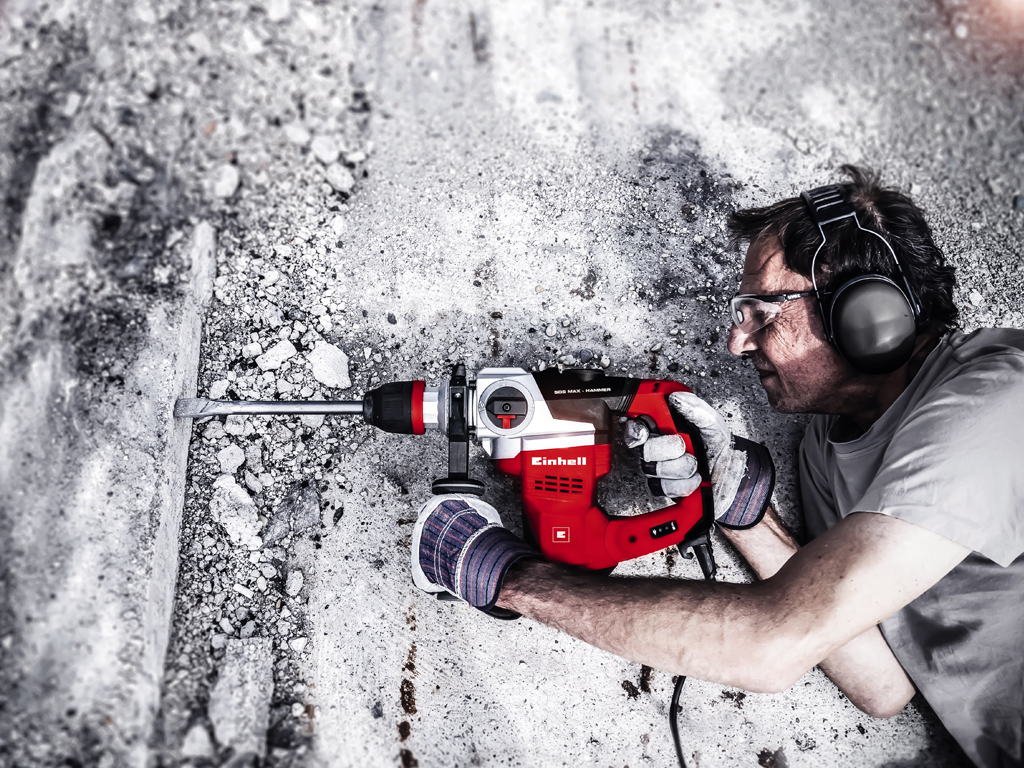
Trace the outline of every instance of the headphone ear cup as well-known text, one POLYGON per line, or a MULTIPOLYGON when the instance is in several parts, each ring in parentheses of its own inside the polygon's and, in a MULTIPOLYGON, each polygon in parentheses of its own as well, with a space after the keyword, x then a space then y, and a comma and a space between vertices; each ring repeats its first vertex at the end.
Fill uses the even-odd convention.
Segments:
POLYGON ((839 352, 851 366, 862 373, 875 374, 891 373, 906 363, 912 355, 916 337, 916 326, 914 312, 906 295, 892 280, 880 275, 861 275, 843 284, 833 296, 829 313, 832 340, 839 352))

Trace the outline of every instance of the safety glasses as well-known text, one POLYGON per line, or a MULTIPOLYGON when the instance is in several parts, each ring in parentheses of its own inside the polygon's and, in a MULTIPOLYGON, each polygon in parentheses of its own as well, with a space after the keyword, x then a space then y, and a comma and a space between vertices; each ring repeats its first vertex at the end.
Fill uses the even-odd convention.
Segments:
POLYGON ((746 334, 751 334, 765 327, 775 321, 782 310, 781 304, 801 298, 817 295, 815 290, 768 295, 738 294, 730 300, 730 312, 733 323, 739 330, 746 334))

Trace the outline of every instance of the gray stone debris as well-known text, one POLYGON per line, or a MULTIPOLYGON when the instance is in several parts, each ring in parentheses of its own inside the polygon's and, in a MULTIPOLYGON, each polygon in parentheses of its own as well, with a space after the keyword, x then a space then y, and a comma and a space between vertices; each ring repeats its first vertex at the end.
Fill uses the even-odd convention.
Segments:
POLYGON ((242 465, 245 461, 245 454, 243 450, 236 445, 232 444, 224 448, 218 452, 217 457, 220 464, 221 472, 228 475, 234 474, 242 465))
POLYGON ((349 170, 344 166, 338 163, 334 163, 326 167, 325 174, 326 180, 335 191, 347 194, 350 193, 355 185, 355 179, 349 170))
POLYGON ((258 520, 256 507, 248 493, 239 486, 232 475, 224 474, 214 484, 214 492, 210 505, 211 516, 223 527, 232 543, 252 549, 259 548, 262 543, 258 536, 261 527, 258 520))
POLYGON ((291 597, 297 596, 303 587, 304 579, 302 571, 298 569, 295 569, 288 574, 286 582, 286 593, 291 597))
POLYGON ((348 221, 344 216, 336 215, 331 221, 330 226, 333 233, 339 237, 348 231, 348 221))
POLYGON ((188 35, 185 41, 190 48, 202 56, 210 56, 213 52, 213 48, 207 36, 201 30, 188 35))
POLYGON ((295 355, 297 352, 294 346, 287 340, 281 340, 267 351, 263 354, 256 358, 256 362, 262 371, 274 370, 280 368, 281 364, 295 355))
POLYGON ((247 418, 243 415, 236 414, 227 416, 225 420, 224 427, 225 434, 239 436, 247 433, 247 418))
POLYGON ((279 22, 288 18, 291 12, 290 0, 267 0, 264 5, 268 20, 275 22, 279 22))
POLYGON ((326 387, 341 389, 348 389, 351 385, 348 369, 348 356, 340 349, 335 346, 325 342, 317 342, 313 350, 306 356, 311 366, 314 378, 326 387))
POLYGON ((263 542, 268 546, 286 537, 291 533, 299 533, 319 524, 321 515, 321 501, 319 492, 313 484, 301 483, 291 489, 272 514, 263 535, 263 542))
POLYGON ((252 753, 262 758, 265 754, 270 702, 273 688, 273 659, 271 641, 265 638, 229 639, 226 644, 224 657, 217 682, 210 692, 208 711, 217 741, 221 746, 232 748, 236 754, 252 753))
POLYGON ((213 745, 207 730, 202 724, 194 724, 186 734, 181 747, 181 754, 185 757, 193 757, 206 758, 214 755, 213 745))
POLYGON ((293 533, 298 533, 315 526, 320 523, 321 509, 321 502, 320 495, 316 487, 312 484, 304 485, 300 484, 297 488, 293 489, 282 504, 282 508, 288 509, 293 533))
POLYGON ((223 199, 230 198, 236 191, 240 182, 240 177, 238 169, 234 166, 229 164, 220 167, 215 172, 212 179, 212 190, 215 197, 223 199))
POLYGON ((309 132, 304 126, 299 123, 289 123, 284 129, 286 137, 290 142, 298 145, 303 146, 309 143, 311 136, 309 132))
POLYGON ((312 140, 311 147, 312 152, 320 162, 327 166, 337 162, 340 154, 340 149, 334 139, 329 136, 317 136, 312 140))

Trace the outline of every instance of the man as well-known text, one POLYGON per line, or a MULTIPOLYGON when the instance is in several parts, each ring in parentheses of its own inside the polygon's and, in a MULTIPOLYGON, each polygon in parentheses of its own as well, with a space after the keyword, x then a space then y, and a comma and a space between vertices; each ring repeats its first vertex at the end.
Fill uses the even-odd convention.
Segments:
MULTIPOLYGON (((501 526, 494 508, 473 497, 435 497, 423 507, 414 537, 413 566, 416 585, 434 592, 446 589, 484 610, 503 608, 560 629, 598 647, 656 668, 757 692, 781 692, 818 664, 857 707, 878 718, 897 714, 918 687, 969 757, 979 766, 1020 766, 1024 709, 1024 479, 1016 472, 1024 455, 1024 332, 991 328, 967 335, 955 331, 954 278, 916 205, 863 170, 845 167, 853 180, 763 208, 736 212, 730 222, 734 234, 749 242, 728 348, 752 363, 772 407, 784 412, 813 414, 800 450, 800 482, 809 543, 800 548, 767 505, 774 470, 764 448, 730 435, 723 419, 695 395, 670 395, 670 404, 701 429, 712 470, 716 510, 723 531, 761 579, 753 584, 701 583, 664 579, 619 579, 543 561, 501 526)), ((629 430, 668 496, 694 490, 695 462, 663 437, 646 440, 642 428, 629 430)))

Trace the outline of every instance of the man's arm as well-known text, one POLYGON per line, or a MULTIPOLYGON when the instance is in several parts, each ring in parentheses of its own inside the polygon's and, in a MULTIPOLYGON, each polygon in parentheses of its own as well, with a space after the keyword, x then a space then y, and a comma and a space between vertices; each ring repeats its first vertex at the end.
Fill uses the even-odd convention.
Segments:
POLYGON ((559 629, 612 653, 664 670, 756 692, 781 692, 814 666, 924 592, 970 553, 966 548, 912 524, 880 514, 856 512, 794 554, 771 578, 751 584, 709 583, 663 579, 615 579, 549 563, 530 561, 512 566, 497 604, 559 629))
MULTIPOLYGON (((873 626, 851 640, 820 662, 819 666, 859 709, 874 717, 891 717, 898 713, 914 695, 915 689, 883 638, 877 626, 873 626)), ((742 530, 722 528, 721 530, 762 580, 770 578, 800 549, 773 509, 769 508, 762 522, 750 529, 742 530)))

